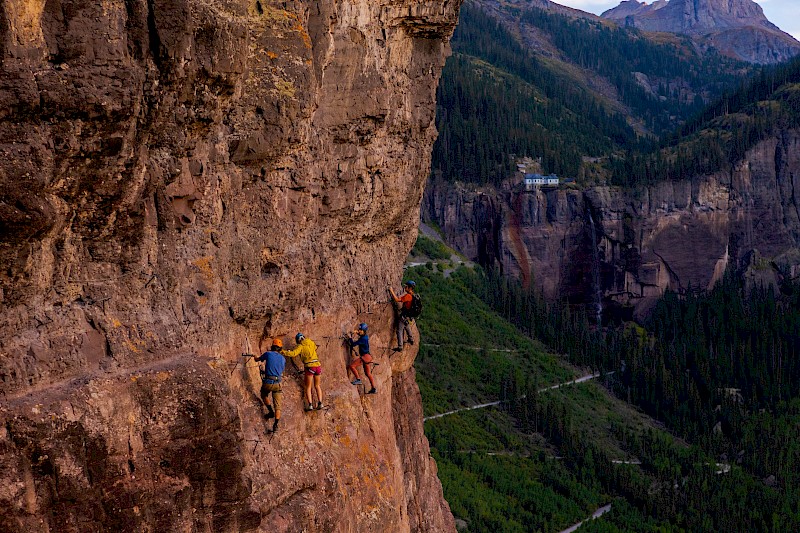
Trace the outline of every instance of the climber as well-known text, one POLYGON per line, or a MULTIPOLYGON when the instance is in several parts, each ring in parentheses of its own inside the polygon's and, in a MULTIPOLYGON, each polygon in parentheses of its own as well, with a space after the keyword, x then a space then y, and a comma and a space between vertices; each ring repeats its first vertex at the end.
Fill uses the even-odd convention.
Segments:
POLYGON ((297 333, 295 337, 296 346, 293 350, 287 351, 281 351, 281 354, 289 358, 300 357, 304 367, 304 392, 305 396, 304 411, 310 411, 314 409, 312 399, 312 382, 317 396, 317 402, 316 409, 323 409, 323 401, 321 385, 321 378, 322 368, 317 356, 317 346, 312 340, 307 338, 301 333, 297 333))
POLYGON ((413 299, 414 291, 417 284, 413 281, 409 280, 404 285, 405 293, 399 298, 390 286, 388 289, 395 304, 395 310, 397 315, 396 326, 396 334, 398 346, 392 350, 398 352, 402 351, 404 346, 403 335, 405 333, 408 343, 413 345, 414 341, 410 327, 413 318, 409 316, 413 299))
POLYGON ((264 362, 265 366, 261 373, 262 379, 260 394, 267 410, 265 417, 266 419, 275 418, 273 425, 272 432, 277 433, 281 416, 282 393, 281 386, 281 381, 286 361, 280 352, 283 346, 281 338, 274 338, 272 342, 270 350, 265 352, 259 357, 254 360, 258 362, 264 362), (274 404, 274 410, 269 401, 270 392, 272 395, 272 401, 274 404))
POLYGON ((354 386, 362 384, 358 371, 358 366, 363 364, 364 372, 368 379, 371 385, 371 389, 365 394, 376 394, 376 389, 370 366, 374 362, 370 354, 369 339, 367 332, 368 327, 366 323, 360 323, 354 333, 359 336, 356 341, 350 336, 345 336, 345 340, 350 350, 351 356, 353 348, 358 347, 359 355, 353 357, 348 369, 356 378, 351 382, 354 386))

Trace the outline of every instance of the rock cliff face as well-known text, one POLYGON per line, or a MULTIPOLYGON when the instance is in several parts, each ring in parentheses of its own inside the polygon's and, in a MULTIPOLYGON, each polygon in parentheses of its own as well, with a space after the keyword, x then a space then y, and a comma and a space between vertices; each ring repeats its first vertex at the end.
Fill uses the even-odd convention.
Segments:
POLYGON ((0 344, 0 529, 6 531, 191 530, 236 531, 442 531, 455 529, 422 430, 419 395, 413 376, 413 353, 389 356, 391 314, 384 285, 400 281, 402 263, 414 240, 434 130, 435 90, 461 0, 222 1, 180 0, 8 0, 0 6, 0 344), (241 352, 270 336, 292 337, 299 329, 319 344, 328 409, 303 415, 299 381, 287 377, 282 433, 265 435, 255 364, 236 364, 241 352), (348 382, 339 334, 361 320, 370 323, 379 394, 369 397, 348 382))
POLYGON ((603 13, 601 17, 644 30, 685 34, 698 38, 703 46, 712 46, 723 53, 745 61, 766 64, 782 62, 800 53, 800 43, 773 24, 765 17, 760 6, 752 0, 661 0, 648 4, 634 0, 624 0, 618 6, 603 13))
POLYGON ((443 229, 447 240, 472 259, 501 266, 506 273, 533 281, 548 297, 567 297, 574 303, 593 304, 599 290, 606 310, 625 308, 643 314, 666 288, 677 291, 712 286, 729 265, 764 282, 773 282, 798 275, 800 262, 800 211, 796 199, 800 190, 800 131, 789 131, 755 146, 733 170, 689 181, 662 183, 635 193, 607 187, 595 187, 584 190, 548 188, 523 191, 511 186, 501 190, 479 190, 437 183, 427 189, 424 216, 434 219, 443 229), (599 282, 593 273, 599 271, 599 282))

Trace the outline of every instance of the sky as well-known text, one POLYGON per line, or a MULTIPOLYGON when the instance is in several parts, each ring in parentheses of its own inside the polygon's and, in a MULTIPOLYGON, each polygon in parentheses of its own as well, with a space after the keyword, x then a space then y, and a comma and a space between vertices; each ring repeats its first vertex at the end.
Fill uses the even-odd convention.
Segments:
MULTIPOLYGON (((771 22, 779 27, 784 31, 793 35, 796 39, 800 40, 800 0, 754 0, 760 4, 766 16, 771 22)), ((554 2, 593 13, 599 14, 606 10, 620 4, 619 0, 553 0, 554 2)), ((652 3, 652 0, 646 0, 646 3, 652 3)))

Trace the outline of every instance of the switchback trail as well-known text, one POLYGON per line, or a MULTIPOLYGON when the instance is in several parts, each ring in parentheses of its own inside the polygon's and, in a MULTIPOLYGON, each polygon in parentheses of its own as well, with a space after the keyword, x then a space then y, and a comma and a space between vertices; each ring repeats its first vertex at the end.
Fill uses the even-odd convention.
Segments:
MULTIPOLYGON (((426 421, 442 417, 461 412, 500 405, 502 401, 493 401, 495 402, 490 402, 462 408, 438 414, 428 416, 423 418, 423 421, 426 421)), ((542 388, 537 391, 540 393, 571 385, 582 383, 592 379, 600 377, 601 373, 595 373, 593 374, 588 374, 576 379, 566 382, 542 388)), ((613 372, 609 372, 605 374, 608 375, 613 374, 613 372)))
POLYGON ((478 351, 482 351, 483 350, 491 352, 495 352, 516 353, 521 350, 512 349, 500 348, 487 348, 479 346, 474 346, 459 344, 450 344, 446 345, 433 343, 421 343, 421 346, 432 347, 452 346, 457 347, 478 351))
POLYGON ((563 530, 558 533, 572 533, 578 529, 582 525, 586 522, 590 520, 596 519, 605 514, 611 510, 611 503, 596 510, 592 515, 592 516, 568 528, 563 530))

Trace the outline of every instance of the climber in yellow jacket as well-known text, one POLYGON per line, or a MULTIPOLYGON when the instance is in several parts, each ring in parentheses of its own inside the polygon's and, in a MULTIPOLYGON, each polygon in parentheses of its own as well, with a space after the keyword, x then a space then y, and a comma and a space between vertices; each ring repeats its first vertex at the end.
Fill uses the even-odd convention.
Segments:
POLYGON ((323 409, 323 399, 321 385, 321 379, 322 367, 317 355, 317 346, 312 340, 307 338, 301 333, 297 333, 295 337, 296 346, 294 349, 281 351, 281 354, 289 358, 294 358, 299 356, 304 366, 304 392, 305 396, 304 411, 310 411, 314 409, 312 399, 312 382, 316 392, 317 398, 316 409, 323 409))

